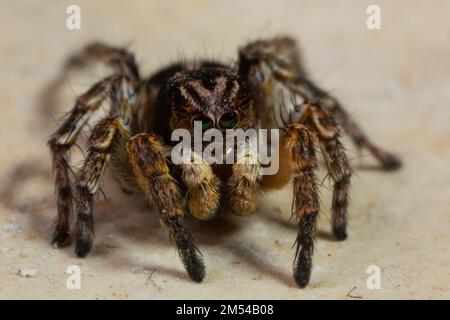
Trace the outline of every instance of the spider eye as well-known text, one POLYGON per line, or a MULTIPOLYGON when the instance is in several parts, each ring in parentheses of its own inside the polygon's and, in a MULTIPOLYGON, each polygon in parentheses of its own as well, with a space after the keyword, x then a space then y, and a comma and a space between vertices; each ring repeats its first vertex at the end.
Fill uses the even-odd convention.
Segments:
POLYGON ((213 120, 206 116, 201 115, 193 117, 193 120, 192 124, 195 129, 195 122, 200 121, 201 123, 201 130, 204 131, 205 131, 213 127, 214 125, 214 124, 213 120))
POLYGON ((234 112, 229 112, 222 115, 219 121, 219 124, 220 128, 225 129, 231 129, 235 127, 237 125, 238 121, 238 115, 234 112))

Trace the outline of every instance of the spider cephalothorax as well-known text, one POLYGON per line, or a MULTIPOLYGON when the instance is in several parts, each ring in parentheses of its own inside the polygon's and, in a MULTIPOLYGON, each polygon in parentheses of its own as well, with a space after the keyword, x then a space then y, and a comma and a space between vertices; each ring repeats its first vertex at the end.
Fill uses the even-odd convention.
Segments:
POLYGON ((164 84, 156 100, 154 114, 159 116, 151 116, 155 133, 162 135, 169 144, 170 138, 170 133, 175 129, 183 128, 193 132, 193 121, 201 121, 203 130, 214 128, 221 130, 232 129, 236 127, 245 129, 254 126, 254 119, 251 94, 236 73, 231 69, 219 66, 205 66, 201 69, 178 72, 164 84))
MULTIPOLYGON (((93 241, 93 215, 94 199, 103 172, 108 165, 124 191, 140 190, 146 195, 159 213, 161 223, 165 226, 176 245, 182 261, 190 277, 195 281, 202 281, 205 274, 203 262, 184 219, 186 215, 201 219, 211 219, 221 209, 243 217, 255 212, 258 198, 262 192, 280 188, 292 181, 293 189, 292 215, 298 219, 298 231, 294 270, 294 278, 300 287, 307 286, 310 277, 317 217, 319 212, 318 184, 316 180, 317 158, 316 150, 320 149, 330 176, 334 182, 332 205, 332 232, 339 241, 347 238, 346 227, 349 189, 351 172, 345 152, 339 140, 340 129, 347 133, 358 147, 367 148, 386 170, 398 168, 401 164, 395 157, 374 145, 351 119, 336 99, 314 85, 307 76, 294 41, 288 38, 276 38, 269 41, 257 41, 241 48, 236 69, 216 62, 180 63, 166 68, 145 80, 141 79, 133 56, 123 49, 95 43, 69 59, 65 69, 88 65, 88 61, 100 61, 114 68, 115 73, 96 84, 80 97, 65 121, 49 140, 54 166, 58 213, 52 242, 58 247, 68 245, 70 238, 70 222, 73 198, 75 203, 76 223, 75 253, 82 258, 89 252, 93 241), (280 126, 281 120, 283 133, 279 143, 279 170, 273 175, 263 175, 261 162, 238 162, 230 164, 211 164, 194 152, 199 161, 176 164, 170 157, 174 145, 171 136, 175 129, 184 129, 193 134, 197 122, 201 123, 200 132, 215 128, 222 132, 232 129, 273 128, 280 126), (106 100, 110 101, 110 114, 95 126, 88 142, 88 154, 75 182, 71 182, 68 152, 92 114, 102 106, 106 100), (291 97, 289 104, 283 99, 287 95, 291 97)), ((236 158, 244 159, 251 158, 250 151, 245 148, 237 150, 236 158)))

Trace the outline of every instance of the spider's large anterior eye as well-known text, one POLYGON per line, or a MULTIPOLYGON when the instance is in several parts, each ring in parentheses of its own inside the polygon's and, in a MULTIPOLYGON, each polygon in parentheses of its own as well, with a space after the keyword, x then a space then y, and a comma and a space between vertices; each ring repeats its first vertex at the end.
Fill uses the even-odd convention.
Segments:
POLYGON ((237 125, 238 121, 238 115, 234 112, 229 112, 222 115, 219 121, 219 124, 220 128, 225 129, 231 129, 235 127, 237 125))
POLYGON ((214 125, 214 124, 213 120, 206 116, 200 115, 193 117, 193 126, 195 129, 195 122, 197 121, 201 122, 201 130, 204 131, 205 131, 213 127, 214 125))

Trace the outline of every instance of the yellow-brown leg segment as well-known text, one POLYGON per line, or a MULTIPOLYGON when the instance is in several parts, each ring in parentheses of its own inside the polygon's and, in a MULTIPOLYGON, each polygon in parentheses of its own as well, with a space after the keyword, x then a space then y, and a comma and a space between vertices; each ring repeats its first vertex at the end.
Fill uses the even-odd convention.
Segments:
POLYGON ((122 123, 122 119, 118 117, 111 117, 103 120, 98 123, 93 130, 88 143, 88 155, 82 167, 76 187, 77 192, 76 203, 76 236, 75 251, 78 257, 85 257, 91 248, 94 236, 93 225, 93 213, 94 197, 98 189, 99 183, 103 173, 110 159, 111 153, 115 151, 113 149, 119 139, 124 139, 125 141, 129 139, 129 134, 122 123))
POLYGON ((261 171, 261 167, 257 160, 256 150, 248 147, 240 149, 237 153, 237 159, 236 163, 232 165, 232 174, 227 182, 227 186, 229 195, 231 209, 233 214, 241 216, 247 216, 253 213, 256 209, 261 188, 260 184, 262 176, 261 171))
POLYGON ((166 153, 163 144, 158 140, 156 136, 151 134, 139 134, 133 137, 127 144, 127 150, 134 173, 138 184, 157 208, 162 225, 167 228, 172 239, 175 243, 184 266, 191 279, 197 282, 201 282, 205 275, 205 270, 201 255, 195 244, 192 236, 183 219, 184 213, 182 206, 182 200, 177 185, 170 172, 165 155, 166 153))
MULTIPOLYGON (((215 216, 219 207, 220 201, 220 194, 219 190, 220 186, 220 181, 214 173, 210 164, 200 158, 201 163, 191 163, 181 164, 180 166, 182 170, 182 179, 187 188, 187 203, 190 214, 196 218, 202 220, 208 220, 215 216)), ((194 157, 201 157, 194 153, 194 157)))
POLYGON ((298 226, 298 235, 296 241, 296 252, 294 262, 294 278, 299 287, 304 288, 309 282, 312 266, 312 258, 314 247, 314 242, 316 231, 317 218, 319 211, 319 200, 316 175, 317 165, 314 136, 306 126, 299 124, 289 126, 286 130, 286 134, 281 148, 286 148, 293 174, 293 189, 294 197, 292 209, 292 215, 299 219, 298 226))

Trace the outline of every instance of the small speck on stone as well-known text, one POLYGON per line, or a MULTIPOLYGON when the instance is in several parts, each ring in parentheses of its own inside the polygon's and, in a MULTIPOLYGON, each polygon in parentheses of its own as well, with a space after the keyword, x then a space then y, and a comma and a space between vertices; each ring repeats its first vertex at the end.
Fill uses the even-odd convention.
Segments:
POLYGON ((18 274, 19 275, 25 278, 36 277, 37 273, 37 269, 33 268, 25 268, 23 269, 19 269, 18 274))
POLYGON ((135 266, 131 268, 131 272, 134 273, 143 273, 145 269, 143 266, 135 266))
POLYGON ((401 86, 396 82, 390 82, 386 84, 385 89, 385 93, 388 98, 394 99, 399 97, 402 96, 403 92, 403 90, 401 86))
POLYGON ((10 234, 16 234, 20 232, 20 228, 18 224, 17 224, 15 220, 11 220, 11 222, 5 225, 4 228, 5 231, 10 234))

